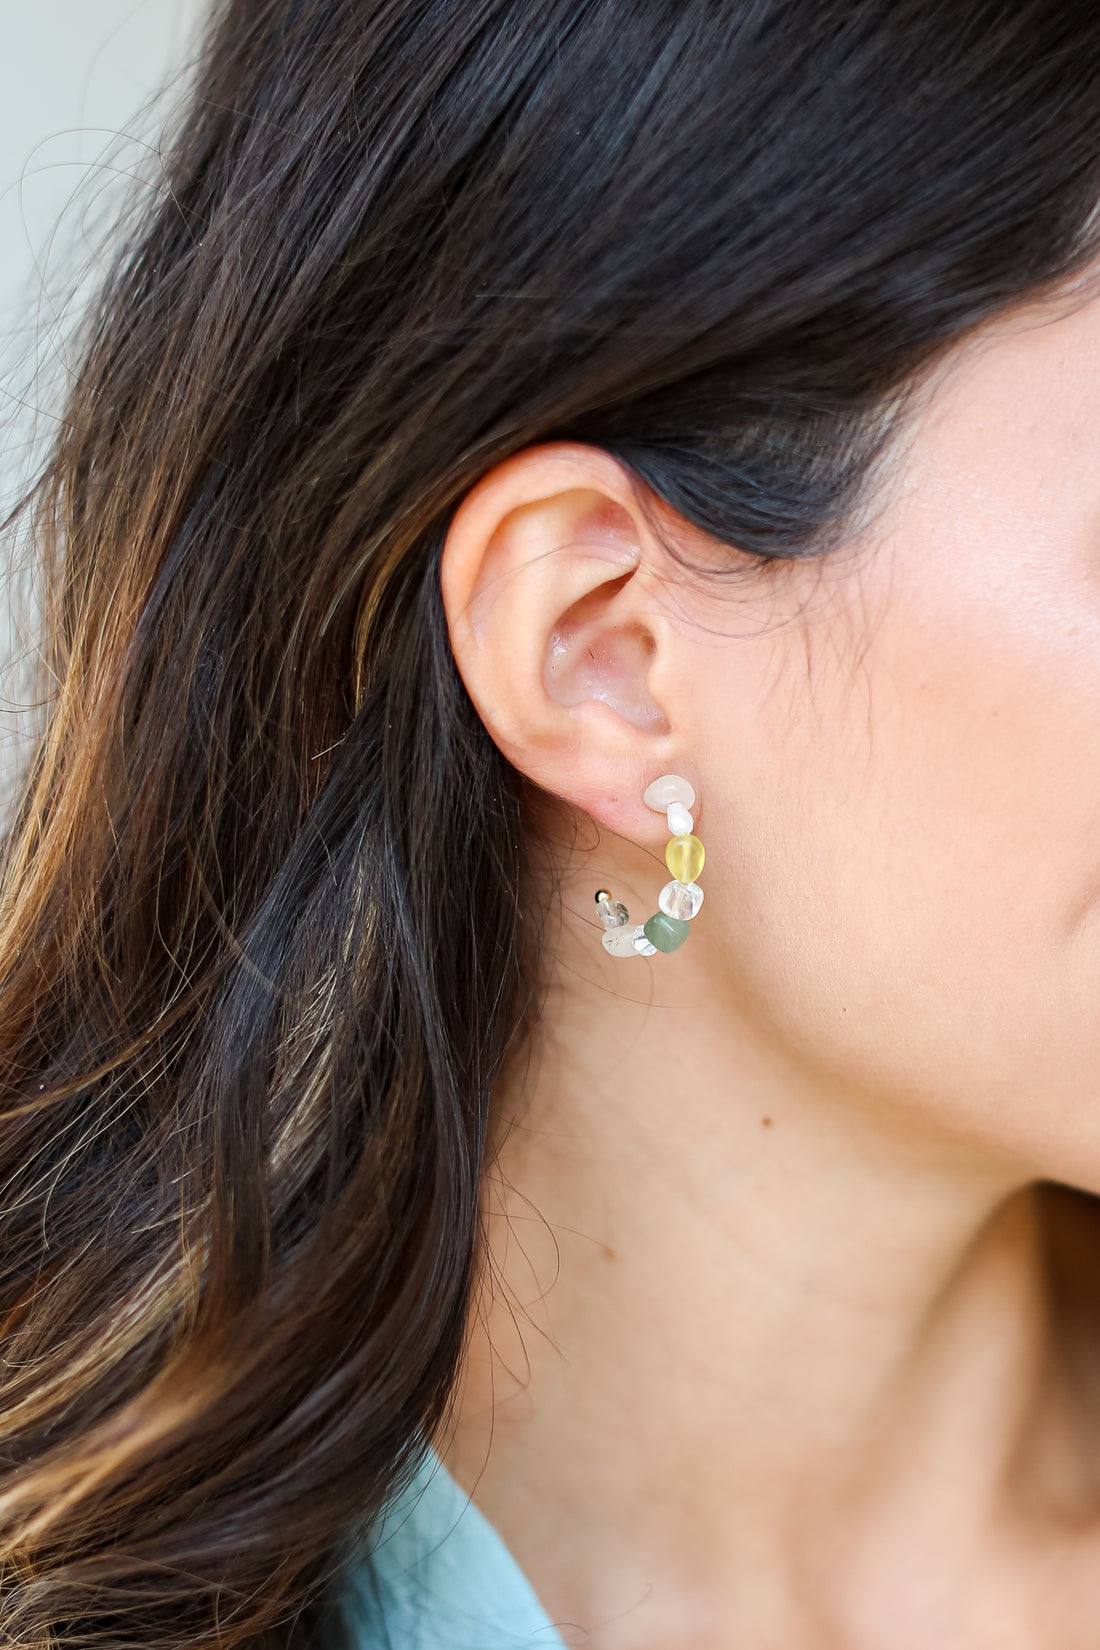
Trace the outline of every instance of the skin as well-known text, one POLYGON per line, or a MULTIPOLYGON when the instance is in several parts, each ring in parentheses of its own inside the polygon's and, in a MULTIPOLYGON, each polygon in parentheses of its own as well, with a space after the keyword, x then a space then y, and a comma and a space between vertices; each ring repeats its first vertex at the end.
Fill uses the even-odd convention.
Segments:
POLYGON ((500 1153, 486 1187, 486 1258, 453 1425, 440 1446, 451 1470, 501 1533, 568 1642, 606 1650, 1096 1650, 1100 1589, 1100 1286, 1093 1283, 1100 1135, 1100 299, 1079 296, 1074 306, 1004 317, 953 351, 929 379, 857 533, 826 558, 761 571, 733 547, 714 545, 637 487, 609 455, 577 445, 530 448, 486 476, 459 508, 443 554, 443 593, 456 661, 486 728, 531 785, 530 829, 550 849, 562 913, 543 933, 548 987, 532 1043, 499 1082, 500 1153), (647 782, 671 770, 695 784, 706 900, 683 950, 649 962, 604 954, 592 894, 606 886, 641 920, 656 908, 668 828, 640 799, 647 782), (685 573, 670 544, 704 569, 685 573))

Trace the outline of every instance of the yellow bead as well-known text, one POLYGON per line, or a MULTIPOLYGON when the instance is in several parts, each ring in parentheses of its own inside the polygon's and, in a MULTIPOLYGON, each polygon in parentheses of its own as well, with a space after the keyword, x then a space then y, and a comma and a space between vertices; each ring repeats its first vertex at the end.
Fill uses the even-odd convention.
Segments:
POLYGON ((682 883, 693 883, 702 871, 705 858, 705 849, 700 839, 692 834, 676 836, 668 842, 665 852, 666 863, 673 878, 682 883))

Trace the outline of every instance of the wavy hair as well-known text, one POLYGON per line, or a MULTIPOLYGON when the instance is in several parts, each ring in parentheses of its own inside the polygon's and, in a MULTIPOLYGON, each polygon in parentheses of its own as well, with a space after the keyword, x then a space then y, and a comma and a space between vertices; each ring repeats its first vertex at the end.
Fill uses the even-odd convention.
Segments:
POLYGON ((824 552, 839 537, 917 375, 972 327, 1082 270, 1095 255, 1100 169, 1100 8, 1067 0, 428 0, 221 0, 154 192, 93 306, 56 440, 26 509, 45 574, 50 707, 6 841, 0 931, 0 1626, 11 1646, 170 1650, 340 1641, 337 1578, 361 1531, 413 1470, 453 1391, 474 1273, 494 1080, 531 1025, 553 913, 535 898, 524 786, 473 713, 450 652, 437 571, 450 513, 477 477, 523 445, 557 437, 601 445, 698 528, 762 560, 824 552))

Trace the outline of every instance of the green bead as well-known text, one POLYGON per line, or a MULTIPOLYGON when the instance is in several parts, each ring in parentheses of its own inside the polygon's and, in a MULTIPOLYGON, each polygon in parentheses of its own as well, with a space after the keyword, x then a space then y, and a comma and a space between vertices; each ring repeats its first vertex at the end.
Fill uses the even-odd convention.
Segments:
POLYGON ((668 916, 663 913, 656 913, 648 919, 644 925, 645 936, 660 952, 671 953, 678 949, 688 937, 690 932, 689 922, 668 916))

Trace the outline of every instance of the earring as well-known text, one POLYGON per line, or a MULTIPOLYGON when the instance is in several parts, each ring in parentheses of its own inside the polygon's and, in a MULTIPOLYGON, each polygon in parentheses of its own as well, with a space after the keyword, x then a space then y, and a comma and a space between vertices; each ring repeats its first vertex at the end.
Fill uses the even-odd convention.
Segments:
POLYGON ((643 800, 650 809, 666 814, 671 839, 665 847, 665 860, 673 879, 662 889, 658 899, 659 909, 643 924, 631 924, 627 907, 602 888, 594 895, 598 913, 606 931, 601 939, 605 949, 614 956, 653 955, 657 952, 671 953, 679 948, 689 936, 689 924, 702 905, 704 893, 695 880, 704 866, 705 848, 694 833, 694 819, 690 810, 696 802, 696 793, 689 781, 678 775, 666 774, 654 780, 643 793, 643 800))

